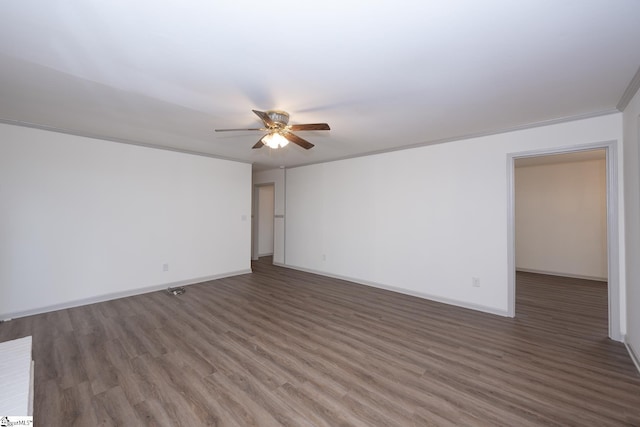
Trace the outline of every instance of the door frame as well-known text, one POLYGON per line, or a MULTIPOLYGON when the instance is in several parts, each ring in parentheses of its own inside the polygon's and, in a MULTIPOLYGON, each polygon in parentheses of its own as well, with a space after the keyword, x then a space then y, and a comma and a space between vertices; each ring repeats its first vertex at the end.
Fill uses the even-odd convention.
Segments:
POLYGON ((606 193, 607 215, 608 307, 608 332, 611 339, 618 341, 622 341, 620 312, 621 308, 620 295, 620 269, 619 246, 618 165, 618 141, 606 141, 593 143, 512 153, 507 153, 507 198, 508 280, 508 316, 515 317, 515 288, 516 284, 515 243, 515 160, 521 158, 604 149, 606 154, 606 193))

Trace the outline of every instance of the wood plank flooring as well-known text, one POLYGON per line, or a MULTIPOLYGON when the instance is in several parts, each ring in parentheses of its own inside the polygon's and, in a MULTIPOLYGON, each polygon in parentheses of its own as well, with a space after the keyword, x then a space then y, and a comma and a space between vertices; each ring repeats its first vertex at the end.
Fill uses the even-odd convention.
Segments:
POLYGON ((36 365, 35 425, 58 426, 144 426, 464 426, 593 426, 640 425, 640 378, 622 344, 607 339, 606 286, 598 282, 522 273, 517 276, 517 318, 511 319, 449 306, 409 296, 273 266, 265 259, 253 264, 255 273, 189 286, 185 295, 174 297, 158 292, 28 317, 0 324, 0 342, 33 334, 36 365))

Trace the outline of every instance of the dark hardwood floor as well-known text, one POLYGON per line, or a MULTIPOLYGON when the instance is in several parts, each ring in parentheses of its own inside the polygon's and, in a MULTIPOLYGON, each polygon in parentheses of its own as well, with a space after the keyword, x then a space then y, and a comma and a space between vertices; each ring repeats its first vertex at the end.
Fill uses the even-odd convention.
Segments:
POLYGON ((220 425, 225 426, 539 426, 589 426, 640 425, 640 378, 623 345, 607 339, 607 288, 602 283, 523 273, 517 276, 517 318, 511 319, 467 310, 404 295, 273 266, 265 259, 253 264, 255 273, 189 286, 185 295, 174 297, 158 292, 18 319, 0 325, 0 342, 33 334, 35 367, 35 423, 42 426, 147 425, 172 426, 220 425))

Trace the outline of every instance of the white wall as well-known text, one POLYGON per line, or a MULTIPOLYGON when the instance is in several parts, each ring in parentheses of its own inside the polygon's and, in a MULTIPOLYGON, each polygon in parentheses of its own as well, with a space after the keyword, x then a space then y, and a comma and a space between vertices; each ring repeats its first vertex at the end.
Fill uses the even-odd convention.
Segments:
MULTIPOLYGON (((284 250, 285 240, 285 169, 274 169, 272 170, 253 172, 253 185, 274 183, 275 201, 274 236, 273 259, 273 263, 283 265, 285 261, 285 252, 284 250)), ((257 221, 258 216, 256 210, 258 206, 254 206, 254 221, 257 221)), ((258 248, 256 244, 254 252, 254 259, 258 254, 258 248)))
MULTIPOLYGON (((358 158, 289 169, 287 175, 286 263, 291 267, 314 271, 456 304, 506 315, 508 311, 507 200, 507 154, 608 141, 621 141, 622 121, 620 113, 590 119, 358 158), (480 287, 472 287, 472 277, 480 278, 480 287)), ((621 214, 620 235, 625 232, 621 214)), ((620 252, 624 259, 624 248, 621 243, 620 252)), ((618 182, 622 192, 622 175, 618 182)))
POLYGON ((521 270, 601 280, 607 280, 607 222, 606 199, 606 159, 547 164, 515 167, 516 268, 521 270))
POLYGON ((251 166, 247 164, 111 142, 21 127, 0 124, 0 318, 25 314, 159 288, 172 284, 197 282, 204 279, 250 271, 250 240, 251 166), (168 272, 162 271, 165 263, 169 266, 168 272))
POLYGON ((259 256, 273 255, 274 241, 274 185, 264 185, 259 187, 258 204, 258 236, 259 256))
POLYGON ((626 235, 627 277, 627 307, 628 317, 626 342, 635 354, 636 358, 640 357, 640 148, 640 93, 638 91, 624 112, 624 136, 625 146, 624 155, 625 177, 625 208, 627 231, 626 235))

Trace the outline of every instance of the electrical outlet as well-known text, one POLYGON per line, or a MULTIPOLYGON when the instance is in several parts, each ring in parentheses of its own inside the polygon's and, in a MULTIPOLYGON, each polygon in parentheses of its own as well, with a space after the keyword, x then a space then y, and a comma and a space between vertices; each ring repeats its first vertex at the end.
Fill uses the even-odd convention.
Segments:
POLYGON ((326 254, 322 254, 322 261, 326 261, 326 254))
POLYGON ((480 279, 477 277, 472 277, 472 287, 480 287, 480 279))
POLYGON ((163 266, 163 271, 166 272, 169 270, 169 265, 168 263, 164 263, 163 266))

